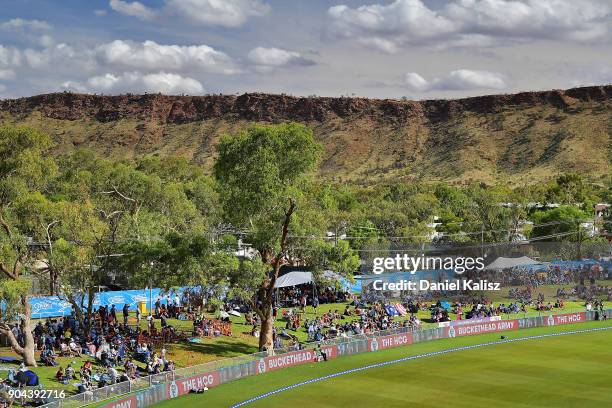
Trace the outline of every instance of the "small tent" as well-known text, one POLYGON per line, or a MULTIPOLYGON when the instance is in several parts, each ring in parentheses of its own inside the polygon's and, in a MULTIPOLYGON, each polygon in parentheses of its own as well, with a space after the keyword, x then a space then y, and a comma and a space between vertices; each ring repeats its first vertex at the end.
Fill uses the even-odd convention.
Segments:
MULTIPOLYGON (((311 283, 315 282, 312 272, 302 271, 293 271, 281 276, 277 279, 274 287, 277 288, 288 287, 311 283)), ((326 279, 334 280, 338 280, 343 287, 350 288, 350 284, 347 280, 336 273, 330 270, 322 271, 322 277, 326 279)))
POLYGON ((275 284, 275 288, 278 288, 294 286, 310 283, 313 281, 312 272, 307 272, 293 271, 281 276, 277 279, 275 284))
POLYGON ((543 263, 534 260, 526 256, 521 257, 513 258, 499 257, 489 265, 484 268, 487 270, 500 270, 509 269, 517 267, 523 267, 543 265, 543 263))

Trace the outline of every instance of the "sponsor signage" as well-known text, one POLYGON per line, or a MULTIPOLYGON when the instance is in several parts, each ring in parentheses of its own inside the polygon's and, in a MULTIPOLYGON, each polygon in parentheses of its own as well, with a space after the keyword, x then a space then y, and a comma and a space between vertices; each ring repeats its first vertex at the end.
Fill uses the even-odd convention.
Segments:
POLYGON ((481 318, 475 319, 455 320, 451 321, 443 322, 438 323, 438 327, 444 327, 455 326, 466 325, 470 324, 488 322, 495 321, 499 321, 501 320, 501 316, 493 316, 491 317, 481 318))
MULTIPOLYGON (((296 365, 315 362, 316 357, 317 355, 314 349, 308 349, 262 358, 255 361, 256 367, 256 372, 259 374, 296 365)), ((330 346, 322 346, 321 351, 326 354, 328 359, 336 358, 338 354, 336 345, 330 346)))
POLYGON ((586 313, 584 312, 579 313, 566 314, 558 315, 551 315, 545 318, 546 324, 547 326, 551 326, 568 324, 586 322, 586 313))
MULTIPOLYGON (((137 408, 147 406, 153 401, 158 402, 188 393, 192 389, 199 389, 220 385, 220 375, 218 371, 214 371, 185 379, 162 383, 154 387, 141 391, 135 396, 130 396, 103 405, 99 408, 137 408), (158 396, 151 394, 152 389, 159 391, 158 396)), ((519 320, 512 320, 480 322, 480 320, 464 320, 464 324, 457 326, 448 326, 443 329, 446 337, 452 337, 473 335, 519 329, 519 320)), ((274 370, 291 366, 315 361, 316 354, 313 348, 289 353, 282 355, 263 358, 254 361, 257 374, 264 373, 269 370, 274 370)), ((413 343, 413 333, 405 333, 368 339, 367 341, 368 351, 372 351, 409 344, 413 343)), ((544 324, 550 326, 583 322, 587 321, 587 312, 569 314, 545 316, 541 318, 530 318, 524 319, 540 325, 544 324)), ((340 349, 345 354, 350 354, 362 352, 367 340, 360 340, 351 343, 321 347, 323 351, 327 353, 328 358, 338 357, 340 349)), ((612 313, 612 309, 607 309, 608 314, 612 313)), ((432 340, 428 338, 423 340, 432 340)))
POLYGON ((368 351, 377 351, 377 350, 409 345, 413 343, 413 337, 412 333, 408 332, 408 333, 378 337, 368 339, 368 351))
MULTIPOLYGON (((175 291, 167 292, 158 288, 153 288, 151 291, 147 290, 134 290, 118 291, 100 292, 95 295, 93 303, 94 307, 107 306, 110 308, 113 303, 120 312, 124 304, 128 304, 131 310, 136 310, 139 302, 146 301, 149 309, 149 301, 151 296, 153 303, 159 299, 162 304, 167 304, 169 299, 173 299, 177 292, 180 296, 188 287, 182 287, 175 291)), ((33 318, 41 318, 63 316, 67 316, 71 314, 72 310, 71 304, 57 296, 49 296, 45 297, 30 297, 28 300, 30 304, 33 318)), ((87 296, 85 296, 82 302, 87 303, 87 296)))
POLYGON ((136 408, 137 406, 136 397, 134 396, 130 396, 120 400, 112 402, 101 407, 102 408, 136 408))
POLYGON ((487 322, 447 327, 445 330, 446 337, 451 337, 449 338, 481 334, 498 332, 510 330, 519 330, 519 320, 502 320, 504 321, 487 322))
POLYGON ((218 371, 214 371, 183 379, 177 379, 167 384, 167 392, 168 398, 174 398, 183 395, 188 394, 191 389, 200 390, 206 387, 208 388, 216 386, 220 384, 220 375, 218 371))

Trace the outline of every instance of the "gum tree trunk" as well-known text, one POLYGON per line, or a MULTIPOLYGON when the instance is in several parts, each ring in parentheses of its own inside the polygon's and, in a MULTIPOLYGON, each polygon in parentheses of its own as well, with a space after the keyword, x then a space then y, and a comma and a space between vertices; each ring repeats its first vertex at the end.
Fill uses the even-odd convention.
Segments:
POLYGON ((12 348, 18 355, 22 357, 25 365, 35 367, 37 366, 35 355, 35 344, 33 335, 30 326, 31 311, 27 296, 21 296, 21 303, 24 310, 24 316, 20 323, 20 328, 24 335, 24 345, 19 344, 18 340, 14 335, 9 325, 7 324, 0 325, 0 332, 7 336, 9 342, 12 348))
POLYGON ((280 242, 280 252, 274 256, 267 251, 260 251, 262 257, 271 266, 271 270, 268 276, 263 281, 255 298, 259 300, 253 306, 261 321, 261 330, 259 340, 259 347, 260 351, 266 350, 270 353, 273 353, 273 341, 274 319, 272 309, 274 301, 273 297, 275 284, 282 266, 288 262, 286 258, 287 241, 290 221, 296 205, 294 200, 290 199, 288 208, 285 213, 280 242))
POLYGON ((273 348, 273 338, 274 318, 272 312, 272 306, 266 308, 266 310, 262 310, 262 317, 261 330, 259 340, 259 349, 263 351, 263 350, 267 350, 270 352, 273 348))

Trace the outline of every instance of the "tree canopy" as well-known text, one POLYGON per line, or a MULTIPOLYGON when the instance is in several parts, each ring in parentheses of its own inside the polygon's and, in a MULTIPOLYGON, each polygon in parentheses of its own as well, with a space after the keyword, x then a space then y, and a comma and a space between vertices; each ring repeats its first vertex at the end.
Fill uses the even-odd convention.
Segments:
POLYGON ((33 291, 60 295, 73 304, 79 319, 85 322, 92 309, 96 286, 112 283, 126 287, 194 285, 223 286, 229 295, 249 300, 266 318, 271 305, 271 291, 282 265, 300 264, 316 273, 329 268, 350 279, 363 262, 392 248, 437 241, 448 243, 508 242, 527 239, 579 242, 598 241, 580 225, 593 221, 598 228, 611 230, 612 210, 594 221, 593 204, 612 201, 612 177, 595 182, 574 173, 555 176, 546 183, 515 186, 474 183, 459 185, 400 180, 372 186, 352 183, 332 184, 313 176, 323 149, 307 126, 291 123, 274 125, 254 125, 220 139, 215 167, 209 170, 180 157, 148 156, 128 159, 105 157, 80 149, 61 154, 54 152, 52 139, 39 130, 21 126, 0 126, 0 296, 12 306, 4 311, 4 322, 14 321, 26 312, 27 298, 33 291), (251 249, 249 257, 239 256, 237 250, 251 249))

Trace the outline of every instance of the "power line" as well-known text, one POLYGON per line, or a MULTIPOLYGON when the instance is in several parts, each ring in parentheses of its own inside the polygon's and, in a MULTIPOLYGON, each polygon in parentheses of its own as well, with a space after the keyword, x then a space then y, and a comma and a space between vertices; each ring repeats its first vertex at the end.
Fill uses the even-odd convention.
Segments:
MULTIPOLYGON (((514 227, 516 228, 489 230, 485 230, 469 232, 443 233, 442 237, 457 236, 465 236, 480 235, 484 233, 509 232, 518 232, 522 227, 514 227)), ((416 238, 425 238, 430 239, 431 235, 394 236, 388 236, 381 235, 377 236, 350 236, 342 237, 342 240, 354 240, 368 238, 377 238, 393 240, 416 238)), ((564 224, 572 224, 573 222, 567 221, 556 221, 542 224, 527 225, 526 227, 536 228, 564 224)), ((305 239, 330 239, 333 237, 327 236, 305 235, 289 235, 290 238, 305 239)), ((585 222, 584 221, 574 220, 574 222, 585 222)))
MULTIPOLYGON (((524 245, 528 243, 554 238, 558 238, 566 236, 573 235, 578 233, 578 231, 570 231, 572 232, 557 233, 539 237, 536 237, 524 240, 513 242, 511 241, 507 242, 491 243, 481 244, 481 243, 463 246, 460 247, 460 249, 473 249, 483 247, 490 247, 518 245, 524 245)), ((401 251, 401 248, 378 248, 374 249, 353 249, 353 252, 357 252, 359 253, 364 252, 369 253, 391 251, 401 251)), ((292 250, 297 250, 314 251, 315 249, 308 247, 293 247, 292 250)))

